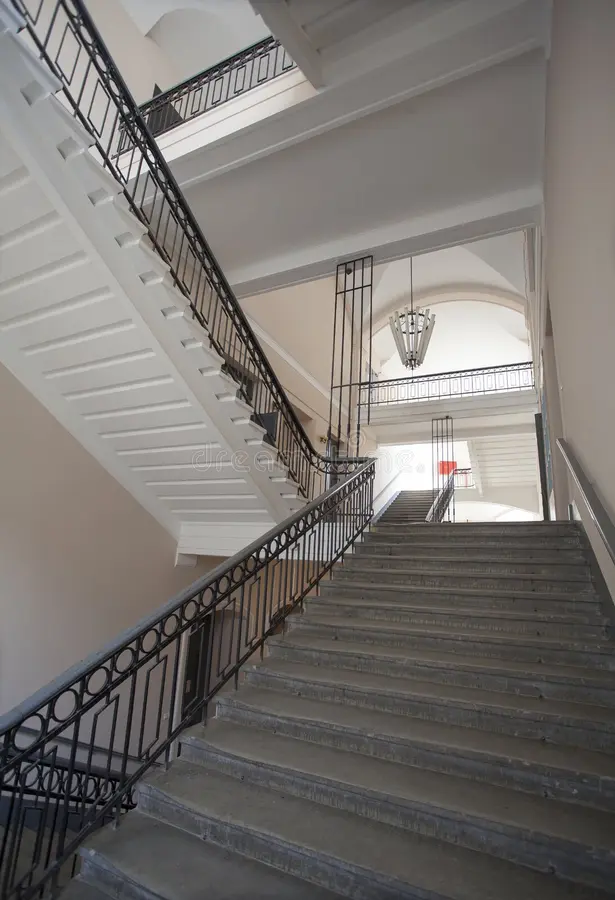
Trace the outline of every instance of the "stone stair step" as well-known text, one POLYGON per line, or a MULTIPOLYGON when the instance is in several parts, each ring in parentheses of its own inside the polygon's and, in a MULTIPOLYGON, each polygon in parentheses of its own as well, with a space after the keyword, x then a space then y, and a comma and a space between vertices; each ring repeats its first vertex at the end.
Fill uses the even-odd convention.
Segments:
POLYGON ((59 895, 62 900, 109 900, 109 895, 98 888, 86 882, 78 875, 70 880, 66 886, 59 895))
POLYGON ((378 521, 378 523, 383 525, 403 527, 407 524, 414 524, 425 523, 430 507, 426 507, 425 509, 405 514, 401 517, 391 516, 384 514, 378 521))
MULTIPOLYGON (((483 782, 517 789, 529 793, 588 805, 608 811, 615 810, 615 760, 608 754, 532 740, 514 735, 504 735, 461 726, 417 719, 347 704, 341 705, 275 690, 260 691, 260 703, 255 698, 242 703, 241 694, 220 703, 218 722, 231 722, 236 727, 265 730, 318 745, 477 780, 483 782)), ((271 661, 254 673, 268 671, 272 676, 310 679, 309 667, 271 661)), ((203 733, 208 739, 211 722, 203 733)), ((250 741, 251 730, 245 738, 250 741)))
POLYGON ((356 545, 353 554, 358 557, 377 556, 382 559, 393 556, 414 559, 422 558, 435 559, 454 556, 464 559, 470 558, 477 560, 494 556, 506 559, 545 563, 566 564, 570 563, 587 564, 585 549, 579 546, 562 547, 537 547, 531 546, 523 547, 511 546, 504 542, 473 543, 468 541, 456 543, 419 542, 409 543, 388 543, 372 541, 372 536, 368 535, 363 542, 356 545))
POLYGON ((427 545, 441 547, 447 549, 470 543, 474 546, 487 547, 507 547, 519 549, 530 548, 555 550, 559 549, 582 548, 586 545, 580 532, 571 532, 560 535, 554 535, 549 531, 540 532, 533 534, 514 533, 510 534, 495 534, 487 533, 476 535, 467 534, 463 531, 442 534, 436 530, 436 526, 425 525, 419 532, 415 529, 411 532, 404 528, 376 530, 375 524, 364 538, 365 542, 376 546, 406 546, 410 548, 427 545))
POLYGON ((449 533, 468 535, 472 534, 481 535, 531 535, 544 533, 553 536, 571 535, 581 533, 578 523, 567 521, 537 522, 512 522, 500 523, 496 522, 426 523, 419 525, 412 525, 411 530, 415 533, 436 533, 440 536, 447 537, 449 533))
POLYGON ((336 568, 333 579, 344 581, 356 579, 362 581, 377 581, 381 584, 392 584, 397 583, 430 586, 435 587, 449 586, 497 590, 534 590, 547 593, 554 591, 565 593, 590 593, 594 590, 592 582, 588 579, 577 580, 567 575, 521 574, 499 574, 478 570, 471 572, 465 572, 454 569, 443 571, 435 566, 429 569, 396 566, 383 570, 361 565, 358 559, 351 564, 347 563, 336 568))
POLYGON ((450 570, 462 574, 473 572, 481 574, 491 573, 504 576, 525 574, 572 581, 592 581, 591 567, 585 562, 563 560, 559 562, 500 558, 495 552, 490 556, 476 557, 470 552, 434 557, 422 557, 411 554, 405 556, 397 555, 393 557, 371 552, 365 551, 345 557, 343 569, 370 568, 387 572, 390 568, 415 571, 422 570, 445 572, 450 570))
POLYGON ((468 605, 461 605, 452 602, 445 594, 442 599, 439 594, 420 596, 407 595, 403 592, 384 592, 382 597, 347 597, 335 591, 329 593, 310 596, 305 602, 323 613, 338 606, 345 608, 345 614, 352 615, 352 610, 385 610, 389 609, 452 614, 470 617, 474 616, 504 620, 538 623, 567 624, 583 624, 597 626, 603 626, 610 621, 608 617, 602 614, 599 603, 578 603, 575 609, 564 608, 560 610, 555 601, 544 608, 519 608, 512 604, 508 607, 490 606, 488 600, 481 604, 481 597, 476 598, 476 605, 470 605, 471 598, 467 597, 468 605))
POLYGON ((483 687, 490 690, 527 696, 592 704, 611 707, 615 706, 615 674, 606 670, 591 670, 574 666, 550 665, 505 659, 466 655, 422 648, 414 649, 375 646, 367 644, 321 639, 296 631, 281 638, 272 638, 269 647, 272 659, 333 667, 395 677, 404 677, 466 687, 483 687))
POLYGON ((326 596, 360 598, 386 597, 387 602, 408 599, 415 600, 419 598, 423 601, 447 603, 465 607, 485 604, 490 608, 539 610, 564 612, 585 610, 600 611, 601 603, 597 594, 584 592, 578 594, 538 591, 526 591, 485 588, 461 588, 453 586, 449 589, 422 585, 411 585, 400 583, 382 584, 372 581, 354 580, 332 580, 320 583, 320 596, 326 596))
POLYGON ((409 522, 423 522, 432 505, 433 501, 429 500, 421 504, 415 504, 402 509, 398 509, 386 511, 379 519, 380 523, 398 522, 402 523, 409 522))
POLYGON ((455 775, 429 770, 325 747, 275 733, 215 720, 207 727, 190 732, 182 741, 182 757, 242 781, 351 812, 402 829, 443 840, 539 870, 552 869, 556 875, 605 889, 611 888, 615 848, 611 816, 604 811, 535 796, 494 785, 488 785, 455 775))
POLYGON ((293 877, 257 861, 214 845, 201 839, 199 835, 189 833, 166 823, 134 811, 123 818, 119 830, 108 826, 92 838, 83 852, 83 875, 97 887, 81 883, 88 893, 76 892, 67 900, 98 900, 88 892, 100 888, 106 897, 120 897, 124 900, 192 900, 205 897, 209 900, 298 900, 333 900, 340 895, 293 877))
POLYGON ((526 633, 535 636, 554 636, 574 638, 604 638, 607 632, 608 620, 597 615, 585 616, 577 614, 555 615, 539 613, 467 608, 461 610, 450 607, 412 604, 399 602, 388 604, 384 601, 347 599, 337 599, 330 597, 314 597, 307 602, 307 609, 310 614, 313 610, 320 618, 327 616, 365 621, 384 621, 417 625, 447 625, 451 628, 458 627, 467 630, 526 633))
POLYGON ((154 775, 144 783, 139 794, 142 811, 165 819, 209 841, 233 850, 352 897, 368 900, 398 900, 421 897, 475 900, 479 897, 517 900, 521 896, 535 896, 547 900, 563 897, 597 900, 606 896, 603 891, 570 882, 439 840, 412 833, 340 810, 237 780, 205 768, 178 760, 168 772, 154 775))
MULTIPOLYGON (((315 666, 310 673, 299 676, 289 671, 277 675, 266 665, 246 672, 246 679, 252 684, 289 693, 297 693, 307 698, 358 706, 451 725, 460 725, 481 730, 611 753, 615 745, 615 709, 567 701, 550 700, 425 681, 395 678, 350 670, 327 669, 315 666)), ((243 691, 231 697, 224 696, 219 702, 249 704, 256 688, 245 687, 243 691)))
POLYGON ((407 522, 403 524, 386 524, 378 520, 373 524, 368 533, 371 540, 381 540, 401 541, 406 543, 419 542, 449 543, 462 542, 470 540, 481 544, 485 541, 508 543, 514 547, 532 544, 537 547, 544 546, 541 541, 550 541, 552 546, 581 546, 586 542, 579 528, 564 526, 546 529, 539 524, 523 529, 515 528, 513 524, 494 526, 493 530, 485 530, 480 523, 450 525, 446 523, 435 524, 431 522, 407 522))
POLYGON ((292 617, 287 620, 287 627, 291 634, 296 629, 313 636, 336 640, 348 640, 382 646, 435 649, 481 656, 499 657, 521 661, 531 661, 615 670, 615 656, 612 643, 597 638, 575 641, 568 639, 549 639, 510 632, 506 634, 489 632, 453 630, 436 626, 413 626, 391 623, 385 625, 329 616, 318 618, 313 614, 292 617))

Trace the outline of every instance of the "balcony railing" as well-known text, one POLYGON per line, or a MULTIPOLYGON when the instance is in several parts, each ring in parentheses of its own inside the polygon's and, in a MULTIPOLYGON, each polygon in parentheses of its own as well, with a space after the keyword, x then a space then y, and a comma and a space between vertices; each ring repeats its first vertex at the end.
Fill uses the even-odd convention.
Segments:
POLYGON ((457 397, 465 397, 515 391, 529 390, 535 387, 533 365, 530 361, 509 365, 442 373, 432 375, 389 380, 361 385, 360 401, 362 405, 369 406, 390 405, 457 397))
MULTIPOLYGON (((83 0, 9 0, 23 21, 21 39, 41 58, 60 85, 59 99, 91 136, 91 153, 117 181, 130 210, 147 229, 145 240, 169 268, 173 285, 186 297, 193 314, 237 386, 238 394, 254 409, 254 419, 263 426, 282 463, 307 500, 317 496, 337 477, 353 470, 359 461, 339 460, 334 463, 314 449, 203 234, 200 227, 92 19, 83 0)), ((271 76, 286 64, 273 40, 268 66, 271 76)), ((255 52, 249 83, 255 84, 259 77, 259 52, 255 52)), ((200 108, 196 93, 191 108, 200 108)))
POLYGON ((454 474, 454 484, 455 488, 470 489, 476 487, 473 474, 471 468, 456 468, 454 474))
POLYGON ((269 37, 254 44, 162 93, 140 106, 140 110, 152 134, 158 136, 175 127, 220 106, 225 103, 294 69, 296 65, 277 38, 269 37))

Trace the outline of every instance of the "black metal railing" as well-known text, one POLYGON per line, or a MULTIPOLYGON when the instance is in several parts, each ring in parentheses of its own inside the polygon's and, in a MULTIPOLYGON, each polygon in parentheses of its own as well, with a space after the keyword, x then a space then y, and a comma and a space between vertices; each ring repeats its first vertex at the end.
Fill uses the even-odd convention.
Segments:
POLYGON ((208 335, 209 342, 223 360, 223 367, 236 383, 238 392, 253 409, 255 420, 262 425, 277 454, 306 499, 318 496, 330 482, 330 477, 352 471, 359 462, 333 462, 315 451, 270 364, 183 195, 82 0, 10 0, 23 19, 22 38, 46 64, 61 84, 60 99, 92 137, 91 153, 117 179, 129 208, 147 230, 147 241, 169 268, 174 286, 188 299, 193 315, 208 335))
POLYGON ((124 810, 131 807, 135 785, 154 764, 168 764, 177 751, 177 740, 185 728, 203 719, 208 704, 228 681, 238 678, 239 670, 302 602, 367 527, 371 519, 375 462, 371 459, 344 481, 194 584, 107 647, 71 669, 0 720, 0 897, 26 899, 56 888, 61 877, 73 867, 75 853, 85 838, 112 816, 119 821, 124 810), (191 680, 197 686, 186 703, 187 658, 192 659, 191 680))
POLYGON ((449 522, 454 520, 455 469, 448 477, 442 489, 438 492, 430 509, 426 517, 426 522, 440 523, 444 520, 445 516, 449 515, 449 522))
POLYGON ((225 103, 294 69, 296 65, 279 41, 272 36, 260 41, 156 96, 139 107, 152 135, 158 136, 175 127, 220 106, 225 103))
POLYGON ((535 387, 533 365, 530 361, 516 364, 442 373, 431 375, 381 381, 361 385, 361 404, 371 406, 397 404, 420 401, 428 401, 454 397, 463 397, 531 389, 535 387))

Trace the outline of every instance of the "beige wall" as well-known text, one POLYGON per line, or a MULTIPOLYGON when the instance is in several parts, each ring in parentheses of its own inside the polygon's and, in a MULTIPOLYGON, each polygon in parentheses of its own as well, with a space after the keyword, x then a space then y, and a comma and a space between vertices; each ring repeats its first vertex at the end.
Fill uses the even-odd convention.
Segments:
MULTIPOLYGON (((246 313, 299 366, 294 366, 269 343, 260 337, 265 352, 282 384, 293 401, 297 399, 306 413, 312 417, 313 423, 306 429, 316 449, 323 451, 323 446, 318 441, 319 435, 327 435, 329 416, 333 328, 335 301, 335 280, 333 276, 243 299, 241 303, 246 313)), ((342 433, 345 434, 346 418, 342 415, 342 433)), ((337 412, 333 419, 337 423, 337 412)))
MULTIPOLYGON (((552 47, 548 73, 546 137, 546 218, 547 278, 560 389, 563 431, 586 473, 593 482, 611 518, 615 519, 615 468, 612 463, 615 434, 615 148, 615 2, 611 0, 557 0, 553 5, 552 47)), ((587 517, 580 504, 580 515, 587 517)))
POLYGON ((119 0, 86 0, 86 5, 104 41, 137 103, 142 103, 152 97, 155 82, 165 91, 181 80, 179 75, 170 59, 153 40, 141 34, 134 21, 126 11, 119 0))
POLYGON ((196 568, 174 568, 175 541, 64 429, 4 368, 0 366, 0 406, 2 418, 0 493, 0 714, 152 611, 221 560, 204 557, 196 568))

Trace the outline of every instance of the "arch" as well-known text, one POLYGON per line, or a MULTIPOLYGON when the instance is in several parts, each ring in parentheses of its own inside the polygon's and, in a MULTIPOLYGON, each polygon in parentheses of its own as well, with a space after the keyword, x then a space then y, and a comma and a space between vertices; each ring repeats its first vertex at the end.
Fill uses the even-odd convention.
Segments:
MULTIPOLYGON (((423 307, 427 306, 431 307, 439 304, 463 301, 482 302, 498 305, 515 311, 525 316, 527 304, 525 298, 515 293, 481 287, 469 284, 442 284, 414 292, 415 305, 423 307)), ((372 325, 374 335, 388 324, 389 317, 396 310, 402 308, 409 303, 409 293, 405 292, 394 296, 374 314, 372 325)))

